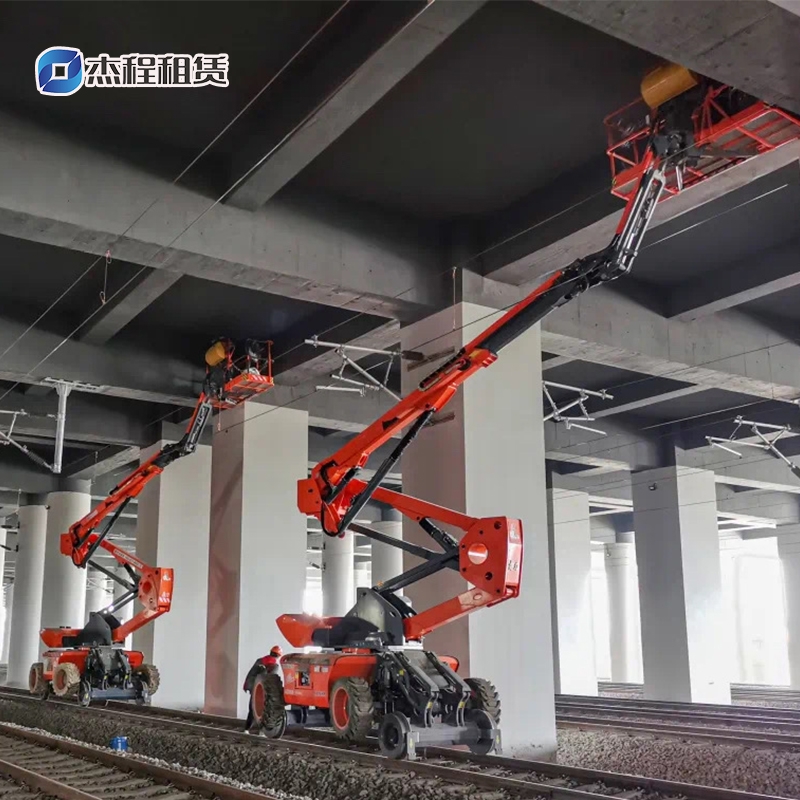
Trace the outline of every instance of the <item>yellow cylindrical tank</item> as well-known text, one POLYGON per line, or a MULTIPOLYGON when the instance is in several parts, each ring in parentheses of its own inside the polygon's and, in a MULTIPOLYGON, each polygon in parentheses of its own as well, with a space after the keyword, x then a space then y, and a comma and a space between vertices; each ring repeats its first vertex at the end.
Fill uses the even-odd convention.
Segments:
POLYGON ((209 367, 215 367, 226 359, 226 348, 222 341, 218 341, 207 350, 205 356, 205 361, 209 367))
POLYGON ((655 68, 643 78, 640 88, 642 97, 649 107, 653 109, 673 98, 692 88, 698 84, 698 79, 696 75, 686 68, 676 64, 668 63, 655 68))

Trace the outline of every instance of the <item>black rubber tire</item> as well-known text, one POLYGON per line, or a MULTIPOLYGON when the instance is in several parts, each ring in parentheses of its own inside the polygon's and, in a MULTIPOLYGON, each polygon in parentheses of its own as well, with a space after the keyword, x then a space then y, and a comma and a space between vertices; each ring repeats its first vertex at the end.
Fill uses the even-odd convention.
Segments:
POLYGON ((261 734, 270 738, 280 738, 286 730, 287 718, 282 682, 280 676, 276 673, 263 672, 256 676, 251 693, 250 702, 254 723, 251 729, 260 729, 261 734))
POLYGON ((44 697, 48 692, 48 684, 44 678, 42 662, 37 662, 32 665, 29 672, 29 690, 31 694, 40 697, 44 697))
POLYGON ((331 725, 338 736, 349 741, 356 742, 364 741, 374 726, 374 700, 370 684, 365 679, 352 677, 338 679, 332 688, 329 696, 331 725))
POLYGON ((157 668, 151 664, 142 664, 139 668, 135 670, 135 676, 138 677, 147 688, 148 697, 156 693, 160 685, 160 674, 157 668))
POLYGON ((468 703, 468 709, 484 710, 494 721, 499 727, 501 715, 501 702, 496 688, 490 681, 480 678, 466 678, 465 681, 472 691, 472 695, 468 703))
POLYGON ((381 753, 388 758, 397 759, 405 758, 408 753, 408 734, 412 731, 409 719, 403 713, 392 713, 385 716, 381 722, 378 732, 378 740, 381 753))
POLYGON ((80 672, 77 666, 70 662, 61 662, 54 669, 52 683, 54 693, 60 697, 68 697, 73 696, 77 693, 81 680, 80 672))

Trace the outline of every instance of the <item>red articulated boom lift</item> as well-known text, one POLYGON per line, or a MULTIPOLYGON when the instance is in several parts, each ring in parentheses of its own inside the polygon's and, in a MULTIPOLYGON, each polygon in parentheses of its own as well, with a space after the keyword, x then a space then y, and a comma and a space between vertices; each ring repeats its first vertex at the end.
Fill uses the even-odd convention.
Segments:
POLYGON ((59 697, 77 697, 81 704, 88 705, 92 699, 133 699, 142 703, 159 688, 159 676, 156 666, 145 664, 142 652, 125 650, 123 645, 127 636, 170 610, 173 593, 173 569, 147 565, 107 539, 111 529, 130 501, 139 495, 145 486, 171 463, 194 452, 205 426, 215 409, 231 408, 273 387, 270 343, 246 342, 244 355, 237 357, 234 344, 229 340, 220 338, 206 353, 206 378, 194 411, 184 435, 180 441, 165 446, 118 484, 98 506, 61 536, 61 553, 72 558, 75 567, 86 568, 89 564, 125 588, 125 593, 106 608, 91 614, 84 629, 58 628, 41 630, 41 639, 49 649, 43 655, 43 661, 31 665, 28 687, 33 694, 46 697, 51 691, 59 697), (109 553, 127 572, 127 580, 91 559, 99 547, 109 553), (117 610, 137 598, 143 608, 127 622, 121 625, 114 615, 117 610))
MULTIPOLYGON (((647 107, 623 136, 623 144, 608 151, 613 161, 624 152, 629 172, 623 176, 614 171, 614 192, 628 201, 610 245, 561 269, 428 376, 407 397, 313 470, 298 486, 299 511, 319 519, 326 536, 343 536, 350 530, 417 556, 422 562, 393 579, 371 588, 359 588, 356 605, 343 617, 327 618, 288 614, 278 618, 279 628, 293 647, 319 650, 289 654, 280 659, 283 675, 261 674, 254 684, 250 704, 261 733, 277 738, 290 721, 310 725, 314 716, 332 726, 340 736, 357 742, 377 725, 380 750, 391 758, 413 757, 417 746, 467 744, 473 752, 484 753, 499 749, 500 700, 494 686, 484 679, 459 677, 455 660, 422 649, 424 635, 462 616, 518 596, 522 571, 523 539, 522 521, 501 516, 477 519, 382 487, 381 483, 413 440, 474 373, 493 364, 502 349, 554 310, 596 285, 607 283, 629 272, 661 195, 765 149, 761 141, 744 156, 737 150, 758 125, 758 114, 738 115, 749 107, 746 98, 675 65, 665 65, 646 77, 641 87, 647 107), (388 505, 419 525, 441 549, 434 550, 391 538, 353 521, 371 498, 388 505), (464 592, 427 610, 415 611, 396 595, 401 588, 445 569, 458 570, 469 586, 464 592), (405 430, 396 447, 366 483, 356 477, 376 449, 405 430), (733 122, 715 128, 709 116, 726 105, 733 122), (444 530, 441 525, 464 532, 459 539, 444 530)), ((767 117, 774 146, 797 136, 798 128, 786 134, 787 115, 752 98, 748 101, 767 117)))
POLYGON ((350 530, 417 556, 422 563, 378 586, 359 589, 356 605, 341 619, 288 614, 278 618, 279 628, 293 647, 322 648, 322 652, 289 653, 281 659, 283 675, 261 674, 254 684, 251 701, 255 719, 266 736, 281 736, 287 724, 287 703, 294 721, 309 724, 313 714, 329 722, 342 738, 361 740, 377 725, 380 749, 392 758, 413 757, 416 746, 465 744, 478 754, 499 750, 500 701, 494 686, 484 679, 459 677, 457 661, 422 649, 424 635, 462 616, 518 596, 522 571, 523 539, 522 521, 501 516, 480 519, 381 487, 381 483, 425 425, 451 400, 461 385, 476 372, 493 364, 501 350, 554 310, 592 287, 628 273, 666 183, 665 168, 680 159, 688 143, 684 133, 667 128, 660 113, 651 125, 643 167, 610 245, 555 273, 419 384, 418 388, 325 461, 314 466, 309 477, 298 483, 298 508, 319 520, 326 536, 343 536, 350 530), (419 524, 441 550, 434 550, 391 538, 353 521, 371 498, 388 505, 419 524), (469 586, 463 593, 428 609, 415 612, 395 592, 444 569, 458 570, 469 586), (356 477, 375 450, 405 430, 396 447, 366 483, 356 477), (460 539, 446 532, 441 525, 464 532, 460 539))

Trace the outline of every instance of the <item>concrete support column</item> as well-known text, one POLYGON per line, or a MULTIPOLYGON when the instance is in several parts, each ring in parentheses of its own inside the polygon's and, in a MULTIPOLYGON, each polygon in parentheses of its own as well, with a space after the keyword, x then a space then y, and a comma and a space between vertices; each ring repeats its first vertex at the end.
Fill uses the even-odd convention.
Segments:
POLYGON ((11 623, 13 611, 14 583, 6 583, 4 587, 4 620, 2 644, 2 652, 0 652, 0 663, 8 664, 9 649, 10 641, 11 623))
POLYGON ((634 474, 632 483, 640 596, 645 698, 672 701, 714 703, 730 703, 729 655, 724 628, 724 604, 722 592, 715 480, 713 472, 677 466, 651 470, 634 474))
POLYGON ((724 632, 728 639, 728 647, 732 657, 730 679, 733 683, 747 683, 744 649, 742 635, 742 611, 741 604, 740 557, 743 541, 737 536, 730 538, 720 539, 721 574, 725 611, 724 632))
MULTIPOLYGON (((174 571, 174 592, 170 612, 133 633, 133 646, 144 653, 146 662, 154 664, 160 670, 161 684, 158 695, 158 705, 177 708, 197 709, 203 706, 204 678, 202 667, 205 651, 211 471, 211 446, 199 445, 195 453, 171 464, 160 476, 149 483, 138 498, 136 556, 151 566, 172 567, 174 571)), ((142 461, 148 459, 168 442, 160 441, 141 453, 142 461)))
POLYGON ((39 660, 40 646, 39 632, 42 613, 42 599, 48 513, 43 497, 37 503, 21 507, 18 512, 19 528, 17 539, 19 549, 16 555, 14 593, 14 610, 11 621, 7 681, 8 685, 27 687, 30 666, 39 660))
MULTIPOLYGON (((41 628, 69 627, 82 628, 85 622, 87 570, 76 568, 71 559, 60 552, 60 537, 74 523, 86 515, 91 510, 91 499, 88 482, 80 481, 68 490, 54 492, 47 495, 47 532, 41 617, 41 628)), ((42 643, 41 650, 47 649, 42 643)))
MULTIPOLYGON (((539 758, 551 758, 556 747, 545 478, 540 332, 535 327, 503 350, 497 362, 469 379, 432 425, 424 429, 402 458, 403 492, 478 517, 505 516, 522 519, 524 543, 523 583, 519 597, 492 608, 484 609, 444 626, 427 637, 426 646, 435 652, 457 656, 461 675, 487 678, 495 683, 504 702, 502 728, 504 747, 508 753, 539 758)), ((402 347, 432 354, 455 352, 499 317, 490 309, 462 302, 401 331, 402 347)), ((418 612, 460 594, 467 586, 457 573, 448 570, 405 589, 418 612)), ((422 378, 442 363, 443 358, 420 369, 403 368, 402 385, 404 395, 416 387, 422 378)), ((403 539, 428 546, 432 540, 411 520, 403 519, 403 539)), ((403 558, 407 568, 419 562, 409 555, 403 558)))
POLYGON ((323 615, 339 617, 344 615, 354 606, 355 598, 354 547, 355 536, 348 532, 344 537, 332 537, 322 534, 322 581, 323 615))
POLYGON ((788 633, 788 653, 790 680, 792 689, 800 689, 800 534, 782 536, 778 538, 778 550, 783 575, 786 622, 788 633))
POLYGON ((308 474, 308 413, 300 410, 247 403, 223 413, 214 432, 211 504, 212 528, 210 547, 205 699, 207 712, 245 716, 248 697, 242 690, 243 680, 255 660, 276 644, 289 648, 274 620, 283 613, 301 613, 306 570, 307 518, 297 510, 297 481, 308 474))
MULTIPOLYGON (((372 541, 372 582, 374 586, 397 576, 403 572, 403 550, 380 542, 372 541)), ((383 534, 402 541, 402 515, 394 509, 386 508, 382 510, 382 518, 380 522, 371 523, 370 527, 383 534)))
POLYGON ((617 543, 604 545, 609 617, 609 645, 612 682, 627 683, 642 683, 642 652, 638 582, 635 548, 634 543, 617 543))
POLYGON ((547 493, 550 558, 551 598, 555 691, 561 694, 598 695, 593 632, 591 562, 591 537, 588 493, 551 488, 547 493))
MULTIPOLYGON (((0 599, 2 603, 2 616, 0 620, 2 627, 0 627, 0 648, 2 648, 2 643, 6 638, 6 634, 10 621, 10 615, 8 606, 6 604, 6 594, 3 587, 4 579, 6 550, 0 547, 0 592, 2 592, 0 599)), ((0 529, 0 544, 5 546, 9 540, 5 529, 0 529)), ((0 663, 5 663, 2 656, 0 651, 0 663)))

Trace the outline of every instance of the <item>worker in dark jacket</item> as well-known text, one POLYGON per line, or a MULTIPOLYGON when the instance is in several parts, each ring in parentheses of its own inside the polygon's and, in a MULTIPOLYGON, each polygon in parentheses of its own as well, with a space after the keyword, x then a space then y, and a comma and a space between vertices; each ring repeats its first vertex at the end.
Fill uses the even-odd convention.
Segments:
MULTIPOLYGON (((279 660, 282 655, 282 650, 280 646, 274 645, 268 654, 256 660, 247 674, 243 687, 244 692, 251 694, 256 679, 259 674, 274 672, 279 669, 279 660)), ((246 730, 249 731, 254 721, 252 708, 252 704, 248 701, 248 714, 246 724, 246 730)))

